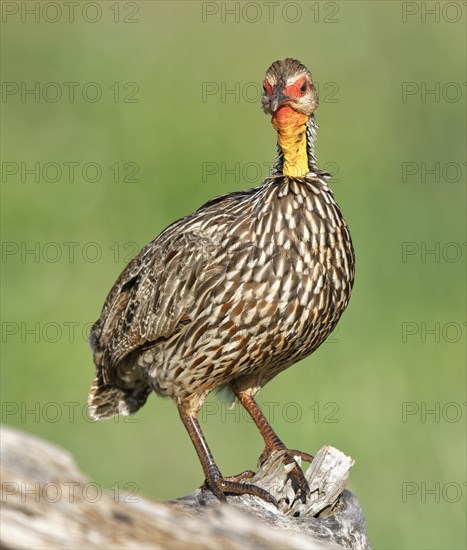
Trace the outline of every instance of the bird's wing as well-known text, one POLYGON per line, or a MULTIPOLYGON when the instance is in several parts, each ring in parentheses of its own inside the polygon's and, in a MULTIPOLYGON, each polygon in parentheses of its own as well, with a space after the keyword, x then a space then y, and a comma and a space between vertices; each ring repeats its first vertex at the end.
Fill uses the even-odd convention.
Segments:
POLYGON ((124 358, 137 349, 169 337, 191 321, 190 313, 197 294, 201 292, 205 285, 213 288, 220 283, 225 275, 225 268, 218 258, 225 231, 233 217, 228 208, 242 199, 241 193, 213 200, 187 218, 183 218, 168 228, 143 250, 125 269, 108 295, 100 317, 91 331, 91 340, 96 366, 103 369, 104 377, 124 358), (214 207, 217 213, 222 212, 221 216, 215 219, 210 218, 208 211, 214 207), (221 207, 218 202, 224 202, 226 209, 221 207))

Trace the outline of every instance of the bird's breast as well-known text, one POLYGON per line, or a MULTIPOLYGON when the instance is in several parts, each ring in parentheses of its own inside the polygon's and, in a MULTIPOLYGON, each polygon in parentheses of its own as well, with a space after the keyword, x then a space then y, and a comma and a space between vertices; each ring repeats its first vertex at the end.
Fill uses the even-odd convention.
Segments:
POLYGON ((165 368, 151 369, 161 388, 195 386, 207 383, 204 375, 209 372, 209 383, 215 387, 245 373, 259 373, 266 379, 309 354, 327 337, 347 305, 353 280, 353 253, 347 226, 327 186, 321 182, 286 180, 261 192, 247 215, 237 217, 218 241, 219 247, 209 273, 204 274, 203 283, 197 288, 190 314, 191 321, 161 349, 159 358, 154 364, 166 364, 165 368))
POLYGON ((353 279, 353 254, 347 225, 325 182, 300 180, 287 178, 279 185, 273 186, 259 198, 257 207, 247 226, 240 220, 225 241, 219 259, 223 273, 212 303, 213 318, 222 323, 225 318, 232 322, 231 331, 235 326, 254 327, 276 327, 284 332, 297 334, 305 330, 307 325, 319 323, 323 313, 346 307, 353 279))

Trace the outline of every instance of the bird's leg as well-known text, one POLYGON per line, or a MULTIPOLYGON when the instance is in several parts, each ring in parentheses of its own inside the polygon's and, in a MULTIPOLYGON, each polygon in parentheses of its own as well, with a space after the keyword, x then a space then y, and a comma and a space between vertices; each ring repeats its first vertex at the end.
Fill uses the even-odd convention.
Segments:
POLYGON ((263 489, 251 484, 240 483, 237 481, 243 477, 250 477, 248 472, 232 478, 224 478, 221 473, 214 460, 211 452, 204 437, 195 414, 184 409, 181 404, 178 407, 181 419, 192 441, 202 466, 205 476, 205 484, 220 501, 226 501, 226 494, 250 494, 255 495, 277 506, 277 502, 273 496, 263 489))
POLYGON ((253 397, 249 392, 234 388, 235 394, 252 418, 264 438, 265 444, 265 448, 258 461, 261 467, 274 450, 283 452, 283 462, 286 464, 295 464, 291 472, 298 485, 305 493, 309 494, 309 487, 302 471, 295 459, 298 455, 302 460, 309 462, 313 461, 313 456, 307 453, 295 450, 288 449, 275 432, 260 409, 253 397))

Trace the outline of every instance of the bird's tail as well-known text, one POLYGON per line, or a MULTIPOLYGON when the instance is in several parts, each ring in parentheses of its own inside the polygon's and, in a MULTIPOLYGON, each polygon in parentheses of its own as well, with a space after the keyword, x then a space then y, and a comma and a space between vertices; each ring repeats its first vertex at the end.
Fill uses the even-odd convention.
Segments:
POLYGON ((104 383, 101 374, 97 374, 91 386, 88 402, 88 411, 91 418, 97 420, 104 418, 108 418, 117 415, 122 415, 126 416, 135 413, 138 409, 144 405, 149 394, 152 390, 147 384, 143 382, 131 388, 125 389, 104 383))

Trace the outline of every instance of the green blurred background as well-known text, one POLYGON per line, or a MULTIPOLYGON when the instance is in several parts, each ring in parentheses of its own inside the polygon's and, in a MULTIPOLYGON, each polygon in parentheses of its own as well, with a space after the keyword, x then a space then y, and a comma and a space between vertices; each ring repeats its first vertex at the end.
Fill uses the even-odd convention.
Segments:
MULTIPOLYGON (((2 336, 2 421, 54 441, 72 451, 83 471, 105 487, 136 485, 138 494, 158 499, 170 499, 191 491, 203 480, 200 465, 172 402, 153 396, 134 418, 94 423, 85 417, 85 406, 94 366, 85 334, 100 312, 104 297, 130 257, 171 222, 216 195, 254 185, 265 177, 275 154, 275 136, 269 120, 260 110, 259 91, 265 70, 274 59, 295 56, 310 67, 320 90, 318 160, 335 174, 332 185, 351 228, 357 255, 357 273, 354 295, 336 333, 315 354, 276 378, 261 392, 259 401, 287 445, 314 453, 324 444, 333 444, 357 460, 348 486, 362 501, 373 548, 466 549, 466 470, 465 159, 465 3, 415 2, 286 2, 272 8, 265 2, 81 2, 73 16, 43 1, 38 16, 22 13, 19 3, 3 2, 2 47, 2 336), (29 172, 39 162, 38 182, 29 172), (23 93, 38 85, 38 95, 23 93)), ((212 396, 200 415, 207 438, 221 469, 227 476, 254 466, 263 446, 260 435, 239 409, 232 414, 212 396)))

